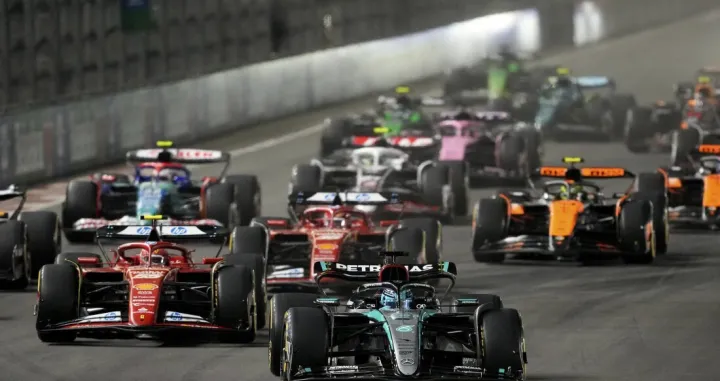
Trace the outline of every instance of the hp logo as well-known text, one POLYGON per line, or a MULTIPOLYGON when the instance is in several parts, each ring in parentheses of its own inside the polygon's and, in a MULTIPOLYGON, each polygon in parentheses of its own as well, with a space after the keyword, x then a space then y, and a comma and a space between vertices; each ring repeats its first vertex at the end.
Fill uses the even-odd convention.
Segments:
POLYGON ((184 227, 173 227, 170 229, 170 233, 173 235, 183 235, 187 233, 187 229, 184 227))
POLYGON ((368 193, 361 193, 356 196, 356 201, 360 202, 364 202, 369 201, 371 197, 370 196, 368 193))
POLYGON ((137 235, 147 235, 151 233, 152 228, 148 226, 144 226, 146 227, 138 227, 136 231, 137 235))

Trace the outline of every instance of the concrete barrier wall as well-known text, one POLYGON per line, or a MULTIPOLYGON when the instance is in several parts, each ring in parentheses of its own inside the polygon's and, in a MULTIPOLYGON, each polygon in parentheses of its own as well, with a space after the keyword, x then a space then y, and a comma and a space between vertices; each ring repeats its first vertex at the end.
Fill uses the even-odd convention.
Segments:
POLYGON ((411 35, 338 48, 245 67, 169 84, 0 117, 0 184, 37 182, 121 160, 126 150, 152 145, 157 139, 171 139, 181 144, 217 136, 265 120, 276 118, 389 88, 398 83, 409 82, 437 75, 450 68, 469 64, 507 43, 526 51, 554 48, 568 40, 580 45, 666 22, 676 18, 681 7, 684 15, 689 15, 711 7, 711 0, 682 0, 683 7, 677 6, 678 0, 599 0, 594 4, 582 3, 565 19, 552 12, 548 15, 547 4, 573 6, 566 0, 547 0, 543 7, 488 16, 411 35), (549 24, 570 23, 572 36, 548 38, 545 32, 549 24), (644 11, 650 16, 641 18, 644 11))

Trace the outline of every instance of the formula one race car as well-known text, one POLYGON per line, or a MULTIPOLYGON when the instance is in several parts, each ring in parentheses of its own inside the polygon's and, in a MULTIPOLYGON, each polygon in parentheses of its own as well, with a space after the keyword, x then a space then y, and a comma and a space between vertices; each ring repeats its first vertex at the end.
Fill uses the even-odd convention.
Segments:
POLYGON ((404 266, 387 259, 403 253, 381 253, 386 259, 383 264, 362 266, 329 262, 314 263, 318 286, 325 279, 369 282, 357 288, 346 305, 341 307, 340 298, 320 297, 315 294, 277 294, 271 300, 269 363, 271 372, 285 380, 359 379, 400 380, 436 379, 449 380, 525 380, 527 359, 522 318, 517 310, 504 307, 500 297, 488 293, 455 297, 445 306, 441 302, 454 285, 457 272, 455 264, 448 262, 433 264, 404 266), (449 279, 450 285, 443 295, 438 295, 435 288, 425 282, 449 279))
POLYGON ((720 128, 720 109, 716 95, 716 87, 720 85, 709 77, 701 76, 696 83, 676 96, 678 103, 659 101, 650 107, 637 107, 628 112, 625 134, 626 145, 631 152, 641 153, 660 150, 673 152, 671 160, 674 166, 686 163, 686 157, 702 140, 709 133, 716 133, 720 128))
MULTIPOLYGON (((35 310, 37 334, 41 341, 51 343, 70 342, 79 337, 102 339, 150 339, 162 341, 179 342, 213 339, 246 343, 254 341, 256 332, 255 317, 258 313, 255 302, 254 272, 250 267, 227 263, 233 261, 231 256, 202 259, 202 264, 193 263, 191 249, 165 240, 197 240, 227 238, 227 230, 214 226, 157 226, 154 222, 152 226, 110 226, 98 229, 98 239, 143 240, 124 244, 111 251, 113 258, 93 253, 63 253, 58 256, 56 264, 45 265, 40 271, 38 283, 38 303, 35 310)), ((163 216, 152 216, 153 221, 163 216)))
POLYGON ((289 218, 277 217, 263 217, 254 219, 250 227, 236 227, 231 236, 231 253, 235 255, 264 254, 267 265, 267 292, 314 289, 312 263, 323 260, 342 261, 352 263, 372 263, 376 253, 389 247, 411 253, 406 259, 408 264, 439 262, 442 251, 442 225, 434 218, 403 218, 399 220, 388 220, 375 224, 367 213, 355 208, 361 206, 400 205, 403 201, 402 195, 389 193, 353 193, 299 192, 290 196, 289 218))
POLYGON ((548 78, 548 84, 541 90, 540 105, 535 120, 536 127, 545 133, 558 138, 565 138, 568 133, 579 133, 600 134, 610 139, 622 136, 626 122, 627 110, 635 106, 635 99, 631 94, 617 94, 615 82, 611 78, 599 76, 569 77, 567 69, 560 71, 559 76, 548 78), (589 91, 594 92, 588 96, 589 91))
POLYGON ((472 249, 475 259, 480 262, 503 262, 507 253, 533 257, 555 259, 576 259, 584 262, 595 259, 620 257, 627 263, 651 263, 657 253, 664 253, 667 249, 666 196, 664 190, 664 177, 660 172, 641 174, 637 177, 634 185, 637 191, 624 194, 615 194, 609 197, 602 194, 600 186, 586 179, 610 179, 636 176, 622 168, 587 167, 577 169, 573 163, 582 162, 581 158, 565 158, 564 162, 571 163, 569 167, 544 167, 539 170, 539 176, 563 179, 544 182, 541 195, 532 190, 502 192, 495 198, 483 199, 475 206, 473 217, 473 232, 472 249))
POLYGON ((61 249, 62 238, 59 232, 59 220, 55 212, 45 211, 28 211, 22 212, 27 196, 25 191, 13 185, 0 191, 0 202, 4 202, 17 199, 19 202, 13 212, 0 211, 0 288, 17 289, 25 289, 30 281, 43 265, 52 263, 61 249))
POLYGON ((213 224, 230 228, 235 225, 247 225, 253 217, 260 214, 260 186, 256 177, 249 175, 225 175, 230 162, 230 155, 220 151, 193 149, 174 149, 171 142, 158 142, 159 149, 145 149, 127 152, 127 161, 135 164, 135 178, 132 182, 127 175, 109 174, 95 174, 88 180, 73 180, 68 184, 66 198, 62 208, 63 231, 69 241, 85 241, 94 239, 96 229, 110 224, 119 225, 141 225, 139 216, 161 214, 168 216, 183 225, 192 224, 204 225, 213 224), (224 162, 225 166, 218 177, 205 177, 200 180, 192 180, 187 164, 208 164, 224 162))
POLYGON ((673 102, 657 101, 652 106, 640 106, 629 109, 627 114, 624 135, 625 144, 629 151, 635 153, 644 153, 658 151, 670 151, 671 147, 672 135, 680 127, 683 116, 683 104, 678 104, 673 102))
POLYGON ((448 165, 452 163, 462 164, 460 173, 472 180, 479 180, 490 176, 525 181, 532 171, 541 165, 541 135, 531 126, 521 122, 517 124, 509 113, 492 111, 470 111, 463 109, 457 111, 441 113, 440 118, 442 120, 436 128, 441 140, 441 146, 438 157, 439 161, 448 165))
POLYGON ((714 93, 718 93, 720 90, 720 67, 715 67, 709 66, 699 69, 695 74, 696 81, 679 82, 674 87, 674 95, 675 101, 679 104, 684 104, 693 98, 697 90, 698 85, 706 84, 712 88, 714 93))
MULTIPOLYGON (((457 216, 467 215, 468 189, 464 182, 450 182, 449 169, 444 166, 435 165, 431 160, 416 164, 412 163, 408 154, 395 148, 381 147, 364 147, 366 148, 340 150, 323 159, 313 159, 309 164, 295 165, 289 186, 291 192, 295 190, 345 190, 363 192, 388 192, 402 194, 406 202, 401 207, 404 214, 433 216, 449 223, 457 216)), ((379 211, 374 207, 365 210, 376 212, 375 218, 386 219, 398 214, 398 205, 389 205, 379 211)))
POLYGON ((671 167, 661 170, 667 174, 668 201, 669 199, 668 212, 670 224, 683 227, 700 226, 715 229, 720 228, 720 145, 711 145, 701 145, 693 152, 691 165, 671 167))

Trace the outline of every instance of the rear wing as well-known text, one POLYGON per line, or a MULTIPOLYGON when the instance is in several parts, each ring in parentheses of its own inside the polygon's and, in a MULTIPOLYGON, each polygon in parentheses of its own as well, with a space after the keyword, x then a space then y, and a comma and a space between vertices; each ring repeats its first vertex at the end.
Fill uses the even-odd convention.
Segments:
POLYGON ((298 205, 375 205, 398 204, 407 201, 408 195, 391 192, 306 192, 300 191, 289 194, 289 204, 293 206, 298 205))
POLYGON ((229 236, 229 232, 226 228, 212 225, 184 226, 146 226, 136 225, 130 226, 110 225, 98 229, 95 236, 100 239, 135 240, 162 241, 191 240, 222 240, 229 236))
POLYGON ((195 149, 186 148, 184 149, 178 149, 174 148, 164 149, 156 148, 158 149, 142 149, 133 151, 129 151, 126 155, 126 160, 130 162, 142 162, 151 161, 172 162, 184 164, 201 164, 224 163, 229 162, 230 158, 229 154, 224 152, 215 150, 195 149))
POLYGON ((623 168, 615 167, 585 167, 581 168, 567 167, 542 167, 537 169, 533 177, 556 178, 565 178, 569 170, 580 170, 580 175, 584 178, 603 179, 634 178, 635 174, 623 168))
MULTIPOLYGON (((357 264, 343 264, 336 262, 315 262, 313 266, 314 273, 316 274, 316 281, 318 282, 323 278, 334 278, 352 281, 377 282, 379 274, 384 265, 380 264, 375 265, 357 264)), ((410 275, 410 282, 444 278, 449 279, 454 282, 457 272, 456 265, 451 262, 439 262, 441 263, 428 264, 406 265, 410 275)))
POLYGON ((582 76, 574 78, 578 86, 585 89, 595 89, 606 88, 615 89, 616 85, 614 79, 604 76, 582 76))

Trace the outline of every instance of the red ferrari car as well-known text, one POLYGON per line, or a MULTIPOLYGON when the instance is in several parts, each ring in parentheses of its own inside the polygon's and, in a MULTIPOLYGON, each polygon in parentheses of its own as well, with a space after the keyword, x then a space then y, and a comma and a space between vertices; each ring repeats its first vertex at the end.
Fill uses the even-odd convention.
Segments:
POLYGON ((153 226, 108 226, 98 230, 97 239, 135 239, 143 241, 122 244, 110 252, 111 259, 102 250, 102 255, 91 253, 61 253, 54 264, 46 265, 40 270, 38 284, 38 301, 35 312, 38 338, 44 342, 72 342, 78 337, 101 339, 146 339, 164 341, 180 341, 199 338, 238 342, 251 342, 255 339, 256 319, 254 273, 251 267, 225 264, 223 257, 204 258, 201 263, 194 263, 191 250, 173 241, 185 239, 216 239, 229 236, 227 230, 213 226, 159 226, 153 221, 153 226))
POLYGON ((363 205, 403 204, 402 195, 395 193, 372 193, 298 192, 291 195, 289 209, 291 217, 267 217, 255 218, 248 227, 236 227, 231 235, 230 244, 233 255, 263 254, 266 259, 266 287, 268 294, 282 291, 317 290, 312 264, 319 261, 339 261, 363 266, 377 263, 379 253, 389 249, 411 253, 405 264, 437 263, 440 259, 442 248, 442 225, 435 218, 410 218, 374 223, 369 213, 362 211, 363 205))

